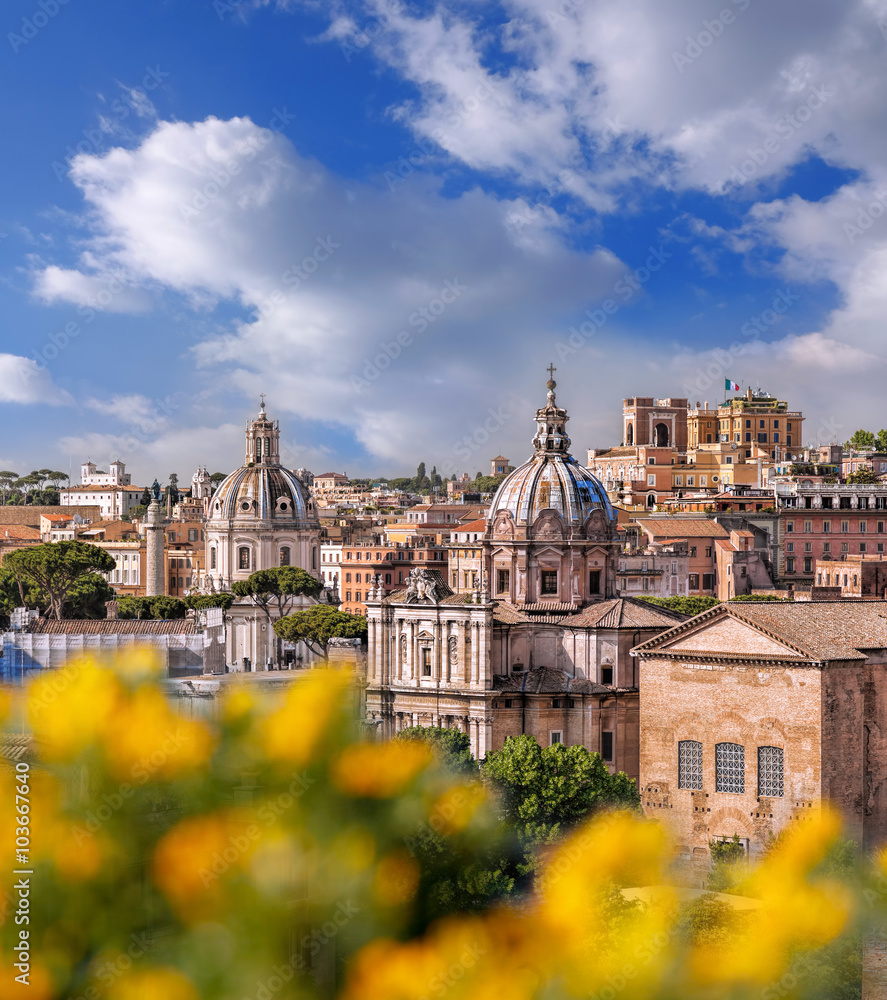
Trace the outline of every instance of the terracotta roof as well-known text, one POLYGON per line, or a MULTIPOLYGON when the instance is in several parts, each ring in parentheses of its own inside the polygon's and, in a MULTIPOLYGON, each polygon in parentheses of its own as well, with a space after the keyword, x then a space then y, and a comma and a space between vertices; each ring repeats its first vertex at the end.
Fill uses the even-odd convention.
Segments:
POLYGON ((479 519, 464 524, 460 523, 456 524, 450 524, 451 531, 468 532, 474 532, 481 533, 485 532, 487 523, 485 519, 479 519))
POLYGON ((639 652, 653 653, 682 635, 709 621, 725 616, 744 621, 797 651, 798 657, 816 661, 865 659, 863 650, 887 648, 887 602, 883 601, 850 601, 797 602, 735 602, 719 605, 636 647, 639 652))
POLYGON ((657 606, 649 602, 630 598, 618 598, 595 603, 563 621, 564 626, 607 628, 650 628, 671 629, 679 622, 685 621, 687 616, 657 606))
POLYGON ((57 621, 52 619, 39 618, 26 628, 28 632, 38 634, 102 635, 121 634, 158 635, 183 634, 195 634, 196 630, 193 620, 187 619, 165 620, 107 619, 86 619, 57 621))
POLYGON ((672 539, 691 537, 728 537, 728 533, 719 523, 707 518, 671 518, 646 518, 637 522, 642 528, 655 537, 665 536, 672 539))
POLYGON ((18 525, 10 524, 8 525, 0 525, 0 542, 6 539, 27 540, 39 541, 42 537, 39 528, 27 525, 18 525))

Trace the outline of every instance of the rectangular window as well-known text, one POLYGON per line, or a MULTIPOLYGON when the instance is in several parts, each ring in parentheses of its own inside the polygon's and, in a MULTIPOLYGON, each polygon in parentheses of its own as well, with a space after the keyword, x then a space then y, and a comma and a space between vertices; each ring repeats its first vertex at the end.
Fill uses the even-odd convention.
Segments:
POLYGON ((883 521, 878 521, 877 524, 877 529, 878 533, 882 533, 884 532, 884 528, 885 522, 883 521))
POLYGON ((506 699, 505 698, 503 707, 507 709, 512 707, 513 703, 512 699, 506 699))
POLYGON ((647 481, 649 486, 655 486, 656 482, 655 475, 653 474, 648 474, 647 481))
POLYGON ((688 585, 690 590, 694 591, 699 589, 699 575, 695 573, 690 573, 688 577, 688 585))
POLYGON ((745 765, 743 746, 730 743, 718 743, 715 748, 716 791, 740 794, 744 793, 745 765))
POLYGON ((609 686, 613 684, 613 665, 604 665, 601 669, 601 684, 609 686))
POLYGON ((432 651, 430 647, 422 647, 422 670, 423 676, 431 676, 432 670, 431 655, 432 651))
POLYGON ((783 750, 775 747, 758 747, 758 796, 765 797, 784 797, 784 775, 783 750))
POLYGON ((804 557, 804 573, 812 573, 812 559, 808 557, 804 557))
POLYGON ((550 745, 554 745, 563 743, 563 735, 562 731, 550 731, 550 745))
POLYGON ((867 526, 868 522, 861 520, 859 523, 859 533, 867 533, 867 526))
POLYGON ((822 529, 823 533, 830 533, 830 521, 823 521, 822 525, 822 529))
POLYGON ((682 486, 683 484, 683 476, 681 475, 675 475, 674 479, 676 487, 677 486, 682 486))
POLYGON ((812 521, 804 521, 804 529, 805 533, 810 533, 812 530, 812 521))
POLYGON ((707 484, 707 476, 705 475, 700 475, 699 480, 699 485, 702 486, 706 486, 707 484))
POLYGON ((602 732, 602 748, 601 755, 604 761, 609 762, 613 760, 613 732, 602 732))
POLYGON ((702 581, 702 589, 705 591, 710 591, 714 589, 714 574, 707 573, 703 574, 702 581))
POLYGON ((506 593, 509 591, 510 581, 510 571, 508 570, 499 569, 497 572, 497 593, 506 593))
POLYGON ((823 543, 823 552, 826 553, 830 552, 830 542, 827 541, 823 543))
POLYGON ((794 573, 795 569, 794 570, 794 565, 795 561, 794 558, 788 558, 786 561, 786 573, 794 573))
POLYGON ((558 591, 557 577, 558 575, 556 570, 542 570, 540 574, 541 580, 541 594, 546 595, 556 595, 558 591))
POLYGON ((821 501, 823 509, 833 509, 833 498, 828 496, 824 496, 821 501))
POLYGON ((849 521, 841 521, 841 533, 849 533, 849 521))
POLYGON ((550 706, 554 709, 558 709, 561 708, 561 699, 552 699, 552 706, 550 706))
MULTIPOLYGON (((746 432, 745 437, 745 441, 750 443, 752 439, 752 436, 750 432, 746 432)), ((747 451, 747 458, 749 453, 747 451)))
POLYGON ((867 546, 866 542, 860 542, 859 545, 859 551, 862 553, 866 552, 867 546))
POLYGON ((849 550, 849 543, 847 542, 842 542, 841 545, 841 552, 846 554, 849 550))
POLYGON ((794 543, 789 541, 786 545, 786 551, 789 552, 793 552, 794 550, 794 543))
POLYGON ((804 545, 804 551, 807 552, 811 552, 812 550, 812 543, 810 542, 805 542, 804 545))
POLYGON ((686 481, 687 487, 691 487, 695 485, 695 475, 687 475, 686 481))
POLYGON ((356 591, 355 598, 356 601, 359 602, 362 600, 362 596, 361 591, 356 591))
POLYGON ((690 558, 696 558, 697 554, 697 550, 696 546, 691 546, 690 549, 690 558))
POLYGON ((600 593, 601 570, 593 570, 589 572, 589 594, 596 594, 600 593))
POLYGON ((684 788, 701 790, 703 786, 703 748, 701 742, 690 740, 678 742, 678 788, 684 788))
POLYGON ((794 521, 786 521, 786 533, 793 533, 794 529, 794 521))

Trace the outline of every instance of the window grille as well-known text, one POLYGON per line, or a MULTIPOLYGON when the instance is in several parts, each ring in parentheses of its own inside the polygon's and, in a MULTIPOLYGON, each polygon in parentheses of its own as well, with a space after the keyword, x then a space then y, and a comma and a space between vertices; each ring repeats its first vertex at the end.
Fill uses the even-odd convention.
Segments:
POLYGON ((784 793, 784 773, 783 750, 775 747, 759 747, 758 752, 758 796, 782 797, 784 793))
POLYGON ((742 794, 745 790, 744 785, 745 770, 744 747, 740 745, 729 743, 718 743, 716 747, 716 791, 742 794))
POLYGON ((703 774, 702 769, 703 757, 702 742, 688 740, 679 742, 678 747, 679 752, 678 769, 678 788, 703 789, 703 774))

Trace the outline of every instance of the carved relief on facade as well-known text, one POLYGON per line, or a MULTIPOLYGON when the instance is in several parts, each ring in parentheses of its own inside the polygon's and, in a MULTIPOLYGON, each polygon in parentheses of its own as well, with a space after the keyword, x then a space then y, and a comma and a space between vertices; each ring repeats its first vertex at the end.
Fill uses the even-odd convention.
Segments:
POLYGON ((564 529, 562 520, 556 512, 550 511, 544 511, 536 520, 533 526, 533 536, 538 539, 561 539, 564 535, 564 529))

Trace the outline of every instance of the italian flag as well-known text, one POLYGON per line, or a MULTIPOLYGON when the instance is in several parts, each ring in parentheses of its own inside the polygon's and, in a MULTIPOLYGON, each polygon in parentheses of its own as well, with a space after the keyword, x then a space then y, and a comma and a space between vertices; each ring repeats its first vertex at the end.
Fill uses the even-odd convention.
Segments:
POLYGON ((725 389, 728 391, 739 391, 740 388, 739 384, 736 383, 727 378, 725 381, 725 389))

